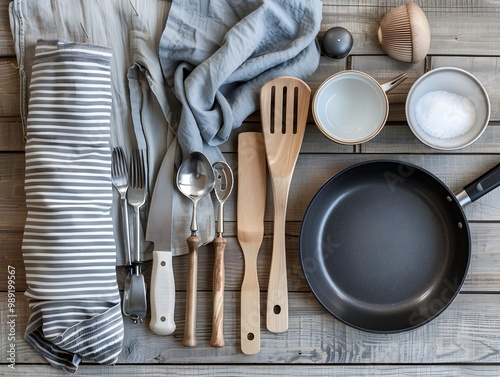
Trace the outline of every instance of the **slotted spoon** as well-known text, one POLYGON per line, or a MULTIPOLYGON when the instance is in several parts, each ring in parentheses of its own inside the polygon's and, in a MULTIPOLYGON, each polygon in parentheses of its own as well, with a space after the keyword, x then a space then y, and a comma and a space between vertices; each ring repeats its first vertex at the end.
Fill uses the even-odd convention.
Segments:
POLYGON ((285 228, 286 212, 289 189, 298 155, 301 147, 306 125, 310 101, 311 90, 306 83, 299 79, 283 75, 268 82, 262 87, 260 94, 261 116, 268 168, 270 175, 273 194, 274 210, 274 225, 273 248, 269 279, 266 316, 267 329, 272 332, 285 332, 288 328, 288 300, 285 237, 285 228))

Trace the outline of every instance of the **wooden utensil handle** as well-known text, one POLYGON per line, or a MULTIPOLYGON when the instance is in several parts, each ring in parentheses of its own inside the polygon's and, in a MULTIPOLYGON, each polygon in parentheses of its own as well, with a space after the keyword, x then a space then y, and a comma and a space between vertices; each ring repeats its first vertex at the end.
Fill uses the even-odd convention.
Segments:
POLYGON ((258 255, 264 233, 264 219, 266 203, 266 163, 263 134, 259 132, 244 132, 239 134, 238 141, 238 170, 237 223, 237 232, 238 240, 241 246, 244 258, 244 275, 241 290, 240 316, 241 320, 240 333, 241 350, 244 354, 251 355, 260 352, 261 324, 260 301, 260 293, 257 269, 258 255))
POLYGON ((277 333, 287 331, 288 327, 288 298, 286 256, 285 233, 286 212, 289 182, 286 180, 278 181, 274 180, 273 185, 274 211, 274 224, 273 249, 269 279, 266 315, 266 326, 269 331, 277 333), (279 185, 284 185, 280 190, 279 185))
POLYGON ((150 296, 151 306, 151 320, 149 326, 152 332, 158 335, 167 335, 173 333, 176 327, 174 320, 175 296, 175 285, 172 264, 172 251, 154 251, 153 253, 153 266, 151 278, 150 296))
POLYGON ((198 258, 198 250, 200 242, 200 237, 191 235, 186 240, 189 248, 188 271, 187 293, 186 304, 185 328, 183 341, 183 345, 189 347, 196 346, 196 319, 197 297, 197 280, 198 258))
POLYGON ((213 310, 212 333, 210 344, 213 347, 220 347, 224 346, 223 326, 224 304, 224 287, 225 281, 224 258, 224 252, 227 241, 224 237, 216 237, 213 242, 215 254, 213 277, 213 310))
POLYGON ((241 288, 241 331, 240 335, 241 349, 244 354, 250 355, 258 353, 260 349, 260 292, 257 269, 257 256, 260 243, 256 242, 255 246, 242 244, 242 247, 249 251, 253 248, 257 251, 245 253, 245 269, 244 276, 241 288))

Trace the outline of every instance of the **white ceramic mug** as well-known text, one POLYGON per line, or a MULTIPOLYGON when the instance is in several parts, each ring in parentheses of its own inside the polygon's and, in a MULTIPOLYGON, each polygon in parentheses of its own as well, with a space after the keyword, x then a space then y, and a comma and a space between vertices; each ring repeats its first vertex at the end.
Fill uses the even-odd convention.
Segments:
POLYGON ((337 143, 351 145, 365 142, 376 136, 384 126, 389 112, 389 103, 386 93, 394 88, 407 78, 407 73, 401 74, 387 82, 380 84, 369 75, 359 71, 349 70, 340 72, 331 76, 322 83, 314 95, 312 111, 315 122, 323 134, 337 143))

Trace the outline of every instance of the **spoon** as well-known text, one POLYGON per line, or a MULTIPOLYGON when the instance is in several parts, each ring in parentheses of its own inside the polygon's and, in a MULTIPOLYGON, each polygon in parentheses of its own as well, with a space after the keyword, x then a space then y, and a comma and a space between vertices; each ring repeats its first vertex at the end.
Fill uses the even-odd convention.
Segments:
POLYGON ((192 152, 182 163, 177 174, 177 186, 180 191, 193 202, 193 208, 191 226, 191 234, 186 240, 189 250, 189 267, 187 291, 186 313, 185 320, 185 328, 183 342, 183 346, 196 346, 196 315, 197 293, 197 282, 198 248, 200 243, 200 239, 197 235, 198 228, 196 214, 197 204, 199 200, 209 194, 215 186, 215 177, 213 169, 209 161, 206 156, 199 152, 192 152))

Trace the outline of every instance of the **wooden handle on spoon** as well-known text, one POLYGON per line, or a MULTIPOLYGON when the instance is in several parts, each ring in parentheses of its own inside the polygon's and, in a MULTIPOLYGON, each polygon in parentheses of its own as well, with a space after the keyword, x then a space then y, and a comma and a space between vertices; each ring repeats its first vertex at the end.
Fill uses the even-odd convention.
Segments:
POLYGON ((182 345, 189 347, 196 346, 196 319, 197 297, 197 281, 198 259, 198 250, 200 243, 200 237, 192 235, 186 239, 189 249, 187 294, 186 305, 185 326, 183 342, 182 345))
POLYGON ((215 253, 213 279, 213 311, 212 334, 210 346, 215 347, 220 347, 224 346, 223 326, 224 304, 224 287, 225 281, 224 258, 224 252, 227 241, 224 237, 216 237, 213 242, 215 253))

